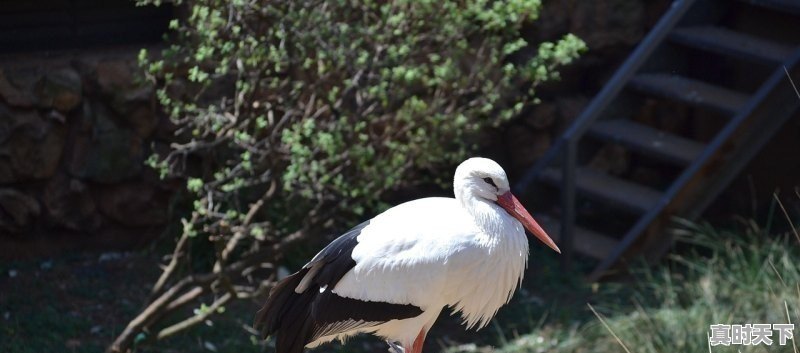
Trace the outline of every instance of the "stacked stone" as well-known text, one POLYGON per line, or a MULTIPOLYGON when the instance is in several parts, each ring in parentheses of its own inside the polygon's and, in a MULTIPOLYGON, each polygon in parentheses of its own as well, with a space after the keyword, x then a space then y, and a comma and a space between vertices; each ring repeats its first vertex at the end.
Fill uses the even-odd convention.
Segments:
POLYGON ((43 244, 58 237, 57 243, 74 243, 77 248, 84 241, 116 247, 146 241, 148 237, 159 233, 166 221, 169 192, 165 192, 165 186, 143 163, 154 143, 165 143, 171 134, 165 120, 157 111, 152 87, 137 77, 138 67, 132 57, 123 59, 86 59, 25 65, 5 65, 0 73, 0 258, 26 256, 25 244, 36 244, 31 253, 41 252, 43 244), (113 239, 117 235, 128 239, 113 239))

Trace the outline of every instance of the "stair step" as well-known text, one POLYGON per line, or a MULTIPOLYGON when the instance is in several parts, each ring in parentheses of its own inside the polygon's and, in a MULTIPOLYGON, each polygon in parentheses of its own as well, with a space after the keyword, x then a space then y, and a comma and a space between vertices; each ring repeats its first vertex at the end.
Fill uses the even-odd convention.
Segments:
MULTIPOLYGON (((609 256, 616 247, 619 241, 597 232, 581 227, 573 226, 573 242, 574 250, 579 253, 598 260, 602 260, 609 256)), ((561 240, 561 235, 560 231, 561 221, 553 217, 546 215, 537 215, 536 218, 538 222, 557 243, 561 240)))
POLYGON ((683 165, 687 165, 694 161, 704 148, 703 144, 650 127, 630 120, 616 119, 610 120, 598 121, 590 128, 589 133, 600 138, 622 144, 633 149, 637 149, 666 161, 683 165))
POLYGON ((741 2, 748 3, 753 5, 758 6, 769 8, 783 12, 787 12, 796 14, 800 15, 800 2, 796 0, 738 0, 741 2))
POLYGON ((646 74, 638 74, 631 79, 630 83, 633 88, 644 92, 663 97, 673 99, 700 107, 707 108, 726 114, 732 115, 740 111, 749 99, 748 95, 700 81, 681 76, 661 73, 650 73, 646 74))
MULTIPOLYGON (((583 192, 589 197, 599 201, 613 204, 630 211, 638 213, 645 213, 652 207, 656 205, 660 197, 660 192, 645 186, 633 183, 596 171, 582 167, 576 168, 576 188, 579 192, 583 192)), ((561 186, 562 174, 561 169, 551 168, 546 170, 541 174, 544 181, 556 186, 561 186)))
POLYGON ((670 35, 670 39, 682 44, 704 50, 760 61, 771 63, 781 63, 793 53, 792 47, 776 43, 747 34, 713 26, 694 26, 675 29, 670 35))

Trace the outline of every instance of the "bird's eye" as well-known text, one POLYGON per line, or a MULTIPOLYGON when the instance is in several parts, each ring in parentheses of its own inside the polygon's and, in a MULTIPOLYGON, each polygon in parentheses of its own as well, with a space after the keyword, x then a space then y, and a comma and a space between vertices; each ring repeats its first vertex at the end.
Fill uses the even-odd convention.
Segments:
POLYGON ((484 180, 484 181, 494 187, 497 188, 497 187, 492 178, 488 177, 482 179, 484 180))

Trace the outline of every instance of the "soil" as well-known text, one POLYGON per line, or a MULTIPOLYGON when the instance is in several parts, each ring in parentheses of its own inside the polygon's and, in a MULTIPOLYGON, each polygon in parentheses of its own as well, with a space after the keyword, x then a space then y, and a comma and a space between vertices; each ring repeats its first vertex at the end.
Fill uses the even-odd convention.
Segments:
MULTIPOLYGON (((0 264, 0 352, 101 352, 139 311, 159 273, 159 257, 150 251, 133 253, 78 254, 51 259, 0 264)), ((425 352, 438 352, 457 345, 468 344, 497 346, 546 321, 574 316, 577 301, 584 301, 588 293, 583 285, 560 272, 557 258, 545 253, 544 248, 532 250, 546 255, 531 258, 533 271, 529 270, 523 288, 515 294, 512 303, 501 309, 496 319, 486 328, 478 332, 465 330, 457 317, 444 312, 428 336, 425 352)), ((273 350, 243 327, 250 325, 258 303, 244 302, 229 306, 224 314, 201 326, 151 347, 140 347, 142 352, 214 352, 219 351, 260 352, 273 350)), ((346 346, 334 344, 318 348, 316 352, 366 352, 385 351, 386 345, 375 337, 363 336, 348 342, 346 346)))

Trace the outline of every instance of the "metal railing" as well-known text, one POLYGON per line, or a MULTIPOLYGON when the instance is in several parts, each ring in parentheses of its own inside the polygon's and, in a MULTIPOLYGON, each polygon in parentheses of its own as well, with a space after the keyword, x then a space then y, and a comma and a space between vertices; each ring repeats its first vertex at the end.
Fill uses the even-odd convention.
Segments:
MULTIPOLYGON (((706 165, 715 157, 726 157, 725 163, 714 172, 718 174, 711 183, 698 192, 683 211, 688 218, 695 218, 720 193, 789 117, 800 109, 800 103, 786 76, 787 72, 800 75, 800 47, 782 63, 747 101, 745 105, 737 112, 661 195, 656 203, 647 210, 623 236, 615 248, 595 269, 589 278, 595 280, 620 259, 623 254, 677 196, 701 170, 706 165), (717 153, 735 135, 744 148, 740 146, 723 156, 717 153), (742 132, 740 128, 749 119, 759 124, 757 131, 742 132)), ((567 129, 541 159, 524 174, 519 183, 515 185, 515 191, 522 193, 550 166, 556 162, 561 161, 561 211, 560 244, 568 263, 573 252, 576 209, 576 175, 579 142, 590 127, 613 101, 696 1, 692 0, 675 0, 664 15, 581 114, 567 129)))
POLYGON ((577 165, 577 151, 578 143, 590 126, 600 115, 626 85, 629 80, 645 62, 650 55, 662 42, 690 7, 694 4, 695 0, 675 0, 667 12, 646 36, 598 94, 581 114, 559 138, 553 146, 524 174, 519 183, 515 184, 515 191, 520 192, 527 190, 546 168, 552 164, 561 153, 562 160, 562 194, 561 201, 562 207, 560 239, 567 262, 571 259, 573 248, 573 236, 575 221, 575 177, 577 165))
MULTIPOLYGON (((714 155, 733 135, 746 119, 755 115, 757 110, 763 106, 770 96, 774 96, 781 83, 789 84, 785 72, 800 67, 800 48, 780 66, 776 69, 758 90, 748 101, 742 110, 735 115, 704 149, 701 153, 679 176, 662 195, 657 203, 627 232, 613 252, 600 263, 588 278, 597 279, 621 257, 624 252, 661 212, 690 180, 714 155)), ((727 173, 722 173, 721 178, 715 179, 710 188, 704 191, 705 197, 699 197, 701 205, 694 205, 694 209, 701 210, 732 180, 751 158, 786 119, 800 108, 800 100, 795 100, 795 92, 790 86, 779 91, 779 105, 774 102, 768 102, 772 109, 779 110, 782 114, 769 114, 762 119, 765 123, 760 125, 757 134, 760 138, 750 142, 742 152, 734 158, 729 158, 727 173)))

